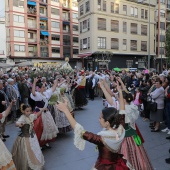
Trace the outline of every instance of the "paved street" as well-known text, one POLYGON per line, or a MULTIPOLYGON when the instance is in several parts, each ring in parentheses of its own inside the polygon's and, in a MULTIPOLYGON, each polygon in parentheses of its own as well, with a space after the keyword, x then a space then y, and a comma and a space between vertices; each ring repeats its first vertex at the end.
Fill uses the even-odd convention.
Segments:
MULTIPOLYGON (((52 143, 52 149, 43 151, 45 158, 46 163, 45 164, 45 170, 91 170, 95 161, 97 157, 97 153, 95 150, 95 145, 86 142, 86 147, 84 151, 78 151, 73 144, 73 133, 71 132, 66 134, 58 136, 56 142, 52 143)), ((149 122, 143 122, 141 117, 137 123, 142 134, 145 140, 145 144, 144 145, 150 158, 155 170, 170 170, 170 165, 166 164, 164 159, 169 157, 168 151, 170 148, 170 141, 165 139, 166 135, 165 133, 154 133, 150 132, 149 126, 149 122)), ((101 99, 98 98, 93 101, 89 101, 89 104, 83 110, 75 112, 75 116, 77 121, 84 126, 86 130, 98 133, 97 132, 101 130, 98 120, 99 115, 103 107, 101 99)), ((8 125, 7 130, 7 134, 11 135, 10 139, 7 140, 6 144, 9 150, 10 150, 19 130, 12 125, 8 125)))

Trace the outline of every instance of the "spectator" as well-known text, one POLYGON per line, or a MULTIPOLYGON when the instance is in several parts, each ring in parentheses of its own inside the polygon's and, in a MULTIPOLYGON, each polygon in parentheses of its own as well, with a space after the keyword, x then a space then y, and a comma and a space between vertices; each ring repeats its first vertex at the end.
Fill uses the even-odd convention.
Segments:
POLYGON ((160 124, 161 121, 162 123, 163 119, 164 103, 164 99, 165 95, 164 92, 164 88, 162 86, 162 81, 159 79, 157 79, 156 82, 156 90, 154 91, 150 94, 152 98, 157 104, 157 110, 156 112, 152 112, 151 110, 151 118, 150 116, 151 120, 152 120, 156 122, 155 126, 151 129, 154 129, 150 131, 153 132, 159 132, 160 124))

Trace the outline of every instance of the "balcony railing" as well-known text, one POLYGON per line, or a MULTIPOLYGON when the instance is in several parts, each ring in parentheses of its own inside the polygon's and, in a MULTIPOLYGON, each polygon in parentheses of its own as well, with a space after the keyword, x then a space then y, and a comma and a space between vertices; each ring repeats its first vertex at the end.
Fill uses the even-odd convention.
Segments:
POLYGON ((35 23, 28 23, 28 28, 31 28, 36 29, 37 27, 35 23))
POLYGON ((36 8, 28 8, 27 11, 28 14, 31 14, 36 15, 36 11, 37 13, 36 8))
POLYGON ((48 40, 40 40, 40 44, 41 46, 45 46, 48 45, 48 40))
POLYGON ((28 55, 30 56, 28 57, 37 57, 37 52, 33 51, 29 51, 28 55))
POLYGON ((34 38, 32 39, 28 39, 28 42, 31 43, 36 43, 37 41, 38 40, 34 38))
POLYGON ((48 52, 41 52, 40 56, 43 57, 49 57, 49 56, 48 52))

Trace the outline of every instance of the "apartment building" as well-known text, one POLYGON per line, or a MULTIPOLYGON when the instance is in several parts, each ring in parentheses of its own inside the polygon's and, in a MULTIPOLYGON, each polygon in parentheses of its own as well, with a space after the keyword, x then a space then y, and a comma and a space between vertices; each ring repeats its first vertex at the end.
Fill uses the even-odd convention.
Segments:
POLYGON ((6 33, 5 22, 5 18, 4 17, 0 17, 0 28, 1 32, 0 45, 0 63, 6 63, 7 58, 6 57, 6 33))
POLYGON ((49 62, 64 61, 65 57, 69 57, 71 62, 77 63, 78 59, 77 57, 79 53, 78 20, 78 4, 76 0, 7 0, 5 5, 6 13, 7 42, 7 56, 12 59, 16 63, 26 60, 36 62, 49 62))
POLYGON ((79 16, 79 34, 80 32, 79 41, 79 57, 84 59, 84 66, 89 69, 97 69, 118 67, 125 68, 129 67, 142 68, 147 66, 148 49, 152 59, 156 54, 156 49, 155 20, 155 7, 154 0, 150 2, 150 16, 149 13, 149 7, 148 3, 140 2, 137 0, 129 1, 131 0, 97 0, 93 1, 87 0, 78 0, 79 16), (110 52, 114 55, 108 60, 102 60, 103 56, 106 52, 110 52), (149 31, 149 15, 150 17, 150 34, 149 31), (149 34, 150 36, 150 50, 149 47, 149 34), (94 60, 95 57, 96 53, 98 58, 94 60), (104 53, 100 55, 103 51, 104 53))

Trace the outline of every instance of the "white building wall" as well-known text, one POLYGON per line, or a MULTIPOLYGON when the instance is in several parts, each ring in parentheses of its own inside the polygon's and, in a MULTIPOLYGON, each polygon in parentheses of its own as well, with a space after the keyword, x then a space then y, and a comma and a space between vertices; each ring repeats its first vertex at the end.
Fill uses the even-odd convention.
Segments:
POLYGON ((0 32, 1 30, 0 39, 0 60, 4 59, 5 61, 6 59, 6 33, 5 22, 5 18, 0 18, 0 32))

